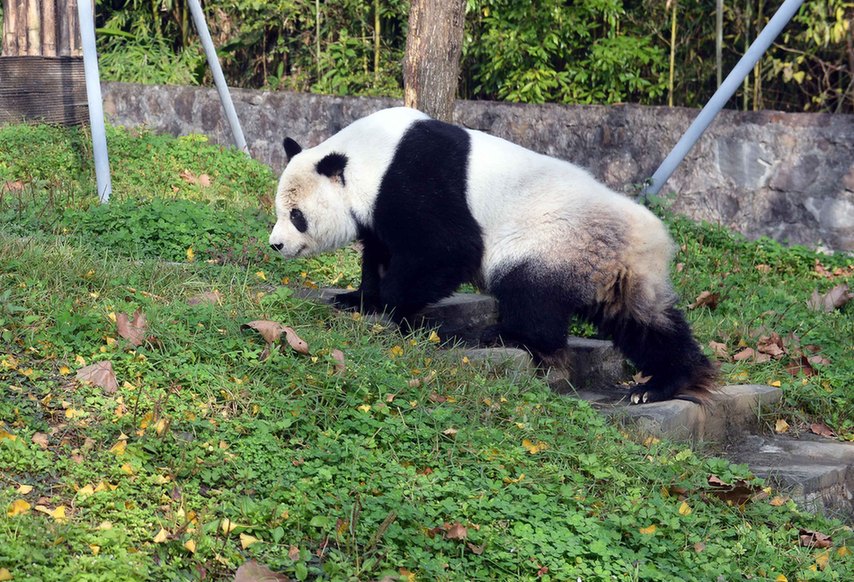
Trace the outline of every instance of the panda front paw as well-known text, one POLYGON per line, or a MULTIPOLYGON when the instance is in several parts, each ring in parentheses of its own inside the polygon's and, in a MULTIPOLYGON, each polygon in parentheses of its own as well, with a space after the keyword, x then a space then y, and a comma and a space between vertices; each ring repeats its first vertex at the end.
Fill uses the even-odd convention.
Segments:
POLYGON ((381 311, 379 298, 369 294, 365 294, 359 289, 354 291, 340 294, 335 296, 332 300, 332 304, 339 309, 357 311, 364 313, 374 313, 381 311))

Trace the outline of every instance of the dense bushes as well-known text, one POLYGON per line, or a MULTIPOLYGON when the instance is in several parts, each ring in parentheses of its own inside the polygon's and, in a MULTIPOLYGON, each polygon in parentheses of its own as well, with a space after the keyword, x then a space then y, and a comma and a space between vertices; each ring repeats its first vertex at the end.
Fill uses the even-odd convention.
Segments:
MULTIPOLYGON (((605 103, 627 101, 651 104, 702 105, 716 88, 715 3, 711 0, 584 0, 577 2, 553 0, 469 0, 460 97, 524 102, 605 103), (671 55, 673 78, 669 79, 671 55)), ((404 53, 409 2, 402 0, 340 0, 335 2, 212 0, 206 3, 211 28, 232 85, 343 94, 400 95, 402 83, 400 62, 404 53)), ((854 80, 848 61, 854 5, 848 0, 818 0, 805 4, 729 105, 746 109, 854 111, 854 80)), ((204 82, 205 71, 184 0, 164 2, 107 2, 99 5, 100 40, 107 79, 145 82, 204 82)), ((780 5, 783 0, 746 0, 724 4, 721 71, 726 74, 780 5)))

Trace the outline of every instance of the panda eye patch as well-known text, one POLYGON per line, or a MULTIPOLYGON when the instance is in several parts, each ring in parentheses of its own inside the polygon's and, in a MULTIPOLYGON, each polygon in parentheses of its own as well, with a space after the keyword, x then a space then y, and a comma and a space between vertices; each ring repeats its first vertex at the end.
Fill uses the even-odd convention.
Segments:
POLYGON ((301 233, 305 233, 307 229, 307 222, 305 217, 301 210, 295 208, 290 211, 290 219, 294 227, 301 233))

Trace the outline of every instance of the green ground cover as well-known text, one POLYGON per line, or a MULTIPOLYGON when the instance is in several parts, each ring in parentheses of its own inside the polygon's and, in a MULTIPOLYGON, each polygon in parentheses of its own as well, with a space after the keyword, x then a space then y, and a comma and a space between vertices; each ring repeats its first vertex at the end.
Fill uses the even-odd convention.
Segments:
MULTIPOLYGON (((286 262, 265 253, 275 178, 266 168, 197 138, 174 138, 110 129, 115 195, 109 207, 97 207, 86 134, 46 127, 4 127, 0 137, 0 580, 147 580, 228 579, 250 558, 297 579, 405 579, 680 580, 684 579, 847 580, 854 574, 852 531, 838 522, 804 513, 778 491, 766 490, 745 468, 693 452, 683 445, 635 438, 604 421, 585 403, 555 395, 538 379, 515 381, 439 346, 429 331, 407 334, 297 298, 297 287, 356 283, 359 257, 352 249, 310 260, 286 262), (246 322, 269 319, 290 326, 308 345, 308 353, 268 348, 246 322), (110 361, 117 384, 79 382, 75 374, 95 363, 110 361), (750 499, 721 495, 709 478, 744 485, 750 499), (830 547, 804 547, 800 542, 803 529, 831 536, 830 547), (146 318, 129 332, 118 323, 137 312, 146 318)), ((680 249, 673 276, 687 306, 705 290, 718 299, 688 311, 698 337, 721 362, 726 381, 781 384, 785 402, 766 419, 769 426, 797 432, 821 422, 840 439, 852 439, 852 305, 821 313, 805 306, 811 294, 851 281, 850 258, 821 256, 767 241, 747 242, 720 229, 669 218, 680 249), (747 348, 772 357, 732 359, 747 348)))

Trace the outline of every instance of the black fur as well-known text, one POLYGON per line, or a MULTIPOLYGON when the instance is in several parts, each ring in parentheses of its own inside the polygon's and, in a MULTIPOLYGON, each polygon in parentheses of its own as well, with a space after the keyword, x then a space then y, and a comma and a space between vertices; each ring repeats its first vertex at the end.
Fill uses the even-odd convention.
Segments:
POLYGON ((295 208, 290 211, 290 220, 296 229, 301 233, 305 233, 308 227, 306 218, 301 210, 295 208))
POLYGON ((490 290, 499 302, 500 321, 497 327, 487 330, 483 339, 488 343, 498 339, 529 348, 540 360, 547 360, 566 345, 569 324, 571 316, 580 316, 595 324, 602 334, 611 337, 615 345, 645 375, 653 377, 649 382, 634 389, 631 395, 638 395, 643 403, 672 399, 674 394, 700 387, 700 392, 711 384, 717 372, 694 339, 683 313, 673 306, 667 307, 657 323, 640 321, 625 312, 615 316, 604 316, 604 306, 595 303, 580 292, 587 285, 571 272, 550 272, 537 265, 521 264, 501 276, 490 290))
POLYGON ((289 161, 298 154, 302 151, 302 147, 294 140, 287 136, 283 141, 283 146, 285 150, 287 159, 289 161))
POLYGON ((415 121, 405 133, 381 182, 370 225, 362 225, 361 236, 364 245, 362 282, 358 291, 339 298, 341 304, 352 307, 362 304, 387 309, 396 322, 412 322, 412 316, 428 304, 448 296, 462 284, 478 276, 483 253, 483 242, 480 227, 470 212, 467 203, 467 181, 470 138, 465 130, 438 120, 415 121))
POLYGON ((344 175, 344 171, 348 162, 347 156, 340 153, 331 153, 322 158, 316 165, 317 172, 328 177, 340 179, 342 185, 345 185, 344 175))

